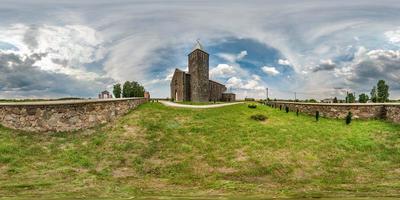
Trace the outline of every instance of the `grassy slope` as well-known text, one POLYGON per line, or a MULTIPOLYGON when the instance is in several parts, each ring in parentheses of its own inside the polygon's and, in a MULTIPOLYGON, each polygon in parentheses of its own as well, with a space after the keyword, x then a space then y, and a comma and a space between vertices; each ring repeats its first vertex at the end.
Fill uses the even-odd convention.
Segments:
POLYGON ((198 110, 168 108, 156 103, 152 104, 148 103, 111 124, 82 132, 44 135, 19 132, 0 127, 0 196, 14 195, 71 196, 126 196, 142 194, 214 195, 262 194, 268 196, 294 196, 371 195, 400 195, 400 126, 380 121, 355 121, 349 126, 344 125, 344 121, 324 119, 317 123, 313 117, 305 116, 296 117, 294 113, 287 114, 282 111, 260 106, 256 109, 249 109, 245 104, 214 109, 198 110), (250 114, 263 113, 270 118, 264 123, 249 120, 250 114))

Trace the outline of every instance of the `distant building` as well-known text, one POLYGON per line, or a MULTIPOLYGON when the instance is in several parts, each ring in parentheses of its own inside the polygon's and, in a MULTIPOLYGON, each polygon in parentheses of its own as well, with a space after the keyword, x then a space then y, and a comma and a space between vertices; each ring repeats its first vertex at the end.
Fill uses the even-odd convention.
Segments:
POLYGON ((327 98, 320 101, 323 103, 334 103, 334 98, 327 98))
POLYGON ((147 91, 145 91, 144 94, 144 98, 149 99, 150 99, 150 93, 147 91))
POLYGON ((105 90, 101 92, 98 96, 99 99, 106 99, 113 98, 113 97, 110 93, 109 91, 105 90))
POLYGON ((222 93, 222 101, 231 102, 235 101, 236 97, 237 96, 233 93, 222 93))
POLYGON ((188 65, 189 73, 185 72, 178 69, 176 69, 173 75, 170 86, 171 90, 171 98, 177 101, 190 101, 197 102, 220 101, 235 101, 235 94, 231 93, 224 93, 227 89, 224 85, 215 81, 209 79, 209 54, 203 50, 202 46, 198 41, 194 49, 188 56, 188 65))

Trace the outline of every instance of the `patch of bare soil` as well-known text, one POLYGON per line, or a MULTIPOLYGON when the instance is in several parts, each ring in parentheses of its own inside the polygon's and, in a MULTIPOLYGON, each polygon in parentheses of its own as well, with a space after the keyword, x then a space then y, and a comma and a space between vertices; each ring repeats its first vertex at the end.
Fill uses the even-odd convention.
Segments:
POLYGON ((236 158, 235 160, 240 162, 245 161, 249 158, 248 157, 244 151, 243 149, 240 149, 236 150, 236 158))
POLYGON ((124 125, 124 131, 122 135, 126 138, 128 139, 132 139, 136 141, 142 142, 142 143, 146 144, 147 142, 144 136, 144 130, 141 128, 137 126, 133 125, 124 125))
POLYGON ((227 167, 219 167, 221 168, 216 168, 215 171, 219 173, 226 174, 231 174, 239 171, 233 168, 227 167))
POLYGON ((112 174, 114 178, 123 178, 134 177, 136 174, 134 170, 130 168, 126 167, 121 167, 123 168, 117 168, 113 170, 112 174))

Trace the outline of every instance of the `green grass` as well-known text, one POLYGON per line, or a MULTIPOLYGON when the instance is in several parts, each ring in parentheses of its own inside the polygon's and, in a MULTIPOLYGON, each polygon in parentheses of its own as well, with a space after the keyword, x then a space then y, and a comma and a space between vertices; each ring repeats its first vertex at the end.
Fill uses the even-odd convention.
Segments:
POLYGON ((0 127, 0 196, 39 197, 49 198, 70 196, 86 198, 91 197, 127 197, 148 195, 209 196, 221 195, 234 196, 291 197, 370 196, 400 196, 400 125, 375 120, 363 121, 354 119, 350 125, 345 125, 345 121, 321 118, 318 123, 313 116, 301 115, 297 117, 295 113, 288 113, 260 105, 255 109, 249 109, 245 103, 221 108, 198 110, 166 107, 156 103, 146 103, 117 121, 107 125, 88 130, 69 133, 37 134, 20 132, 0 127), (263 122, 253 120, 249 117, 255 114, 263 114, 267 116, 267 120, 263 122))

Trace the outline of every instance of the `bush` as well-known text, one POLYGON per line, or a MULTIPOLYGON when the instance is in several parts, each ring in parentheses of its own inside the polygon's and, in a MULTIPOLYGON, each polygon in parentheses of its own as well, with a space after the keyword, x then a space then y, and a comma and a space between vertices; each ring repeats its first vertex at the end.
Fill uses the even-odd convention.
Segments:
POLYGON ((253 98, 245 98, 245 101, 255 101, 255 99, 253 98))
POLYGON ((260 114, 254 114, 256 115, 252 115, 251 118, 252 119, 258 121, 264 121, 268 118, 264 115, 260 114))
POLYGON ((254 104, 250 104, 249 103, 248 108, 254 109, 258 106, 254 104))
POLYGON ((317 121, 319 121, 319 117, 320 117, 319 111, 316 111, 316 116, 315 114, 316 120, 317 121))
POLYGON ((296 116, 299 116, 299 109, 297 109, 296 112, 296 116))
POLYGON ((352 113, 350 112, 348 112, 348 114, 345 119, 346 120, 346 124, 349 125, 351 123, 352 119, 352 113))
POLYGON ((287 105, 285 108, 286 113, 289 113, 289 107, 287 105))

